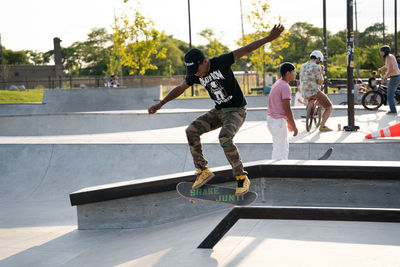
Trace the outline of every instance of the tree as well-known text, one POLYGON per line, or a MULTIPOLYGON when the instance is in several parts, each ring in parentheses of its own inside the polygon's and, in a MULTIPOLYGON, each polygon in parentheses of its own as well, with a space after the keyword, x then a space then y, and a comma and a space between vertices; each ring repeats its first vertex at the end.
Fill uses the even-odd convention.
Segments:
POLYGON ((31 50, 27 50, 27 55, 29 59, 29 62, 33 63, 35 65, 43 65, 45 63, 44 60, 44 53, 42 52, 38 52, 37 50, 33 51, 31 50))
POLYGON ((383 44, 383 23, 376 23, 371 26, 367 27, 363 32, 359 34, 359 47, 364 48, 379 45, 389 45, 394 44, 394 34, 388 33, 387 32, 387 27, 385 27, 385 33, 386 31, 385 40, 385 44, 383 44))
POLYGON ((106 73, 107 67, 109 63, 111 58, 112 46, 112 35, 108 33, 105 28, 93 28, 88 35, 88 39, 84 42, 80 44, 82 60, 85 64, 85 66, 80 73, 86 75, 101 75, 106 73))
POLYGON ((214 37, 214 33, 212 29, 210 28, 206 28, 200 32, 199 35, 206 39, 209 43, 200 50, 204 51, 206 57, 211 58, 218 56, 225 53, 229 52, 229 48, 221 43, 215 38, 214 37))
POLYGON ((285 40, 291 45, 282 49, 281 55, 284 55, 284 59, 285 61, 301 63, 308 60, 310 53, 314 50, 322 50, 323 45, 322 34, 322 28, 319 28, 307 22, 298 22, 293 24, 289 30, 290 34, 286 36, 285 40))
POLYGON ((156 65, 152 64, 152 55, 154 55, 158 58, 164 58, 166 49, 157 50, 161 41, 165 36, 163 32, 160 32, 153 28, 154 23, 149 19, 143 16, 138 9, 134 9, 133 21, 129 20, 127 15, 123 14, 120 18, 116 18, 113 27, 113 40, 114 44, 113 51, 113 55, 121 57, 121 64, 129 68, 129 74, 134 75, 144 75, 148 69, 157 69, 156 65))
POLYGON ((337 36, 334 36, 328 39, 328 41, 327 46, 328 44, 328 49, 329 55, 330 57, 339 54, 343 54, 346 50, 346 43, 342 41, 342 39, 341 38, 337 36))
POLYGON ((380 45, 376 45, 364 49, 364 58, 366 59, 361 62, 361 68, 363 69, 376 70, 385 64, 383 57, 380 56, 379 51, 380 45))
MULTIPOLYGON (((283 32, 281 37, 273 41, 254 51, 247 56, 250 60, 252 68, 258 71, 265 72, 266 67, 270 66, 274 67, 280 63, 283 58, 279 52, 283 49, 289 47, 289 43, 287 39, 288 32, 283 32)), ((241 46, 243 46, 257 40, 267 36, 272 28, 270 22, 265 20, 270 12, 270 7, 267 1, 253 0, 252 4, 252 8, 247 17, 247 19, 252 26, 255 30, 255 33, 247 34, 236 42, 241 46)), ((281 19, 280 17, 278 19, 281 23, 281 19)))
POLYGON ((4 60, 5 62, 3 63, 10 65, 27 65, 31 64, 29 61, 29 59, 27 51, 22 50, 20 51, 15 51, 7 49, 3 49, 4 60))
POLYGON ((161 50, 165 49, 165 54, 168 56, 161 58, 157 57, 156 55, 152 55, 152 62, 157 66, 157 70, 148 70, 147 73, 149 75, 164 75, 185 74, 185 68, 183 60, 185 53, 188 49, 188 44, 185 50, 181 50, 180 48, 182 41, 175 39, 171 36, 166 36, 161 42, 157 49, 157 50, 161 50))

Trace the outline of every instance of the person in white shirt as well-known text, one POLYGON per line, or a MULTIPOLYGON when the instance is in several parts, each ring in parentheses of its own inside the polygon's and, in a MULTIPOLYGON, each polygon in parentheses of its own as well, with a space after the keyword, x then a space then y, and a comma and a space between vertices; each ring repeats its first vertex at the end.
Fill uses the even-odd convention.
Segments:
POLYGON ((297 88, 294 101, 293 104, 293 106, 303 106, 307 105, 307 104, 304 99, 302 95, 302 92, 300 87, 300 83, 298 81, 297 88))

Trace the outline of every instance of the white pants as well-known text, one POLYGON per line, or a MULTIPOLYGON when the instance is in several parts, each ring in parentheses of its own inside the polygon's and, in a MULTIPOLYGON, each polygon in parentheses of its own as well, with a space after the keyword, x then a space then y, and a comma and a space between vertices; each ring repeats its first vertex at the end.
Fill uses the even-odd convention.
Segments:
POLYGON ((279 119, 275 119, 269 116, 267 116, 267 125, 270 132, 272 136, 273 142, 272 160, 287 160, 288 158, 289 151, 288 132, 287 123, 285 119, 283 118, 279 119))

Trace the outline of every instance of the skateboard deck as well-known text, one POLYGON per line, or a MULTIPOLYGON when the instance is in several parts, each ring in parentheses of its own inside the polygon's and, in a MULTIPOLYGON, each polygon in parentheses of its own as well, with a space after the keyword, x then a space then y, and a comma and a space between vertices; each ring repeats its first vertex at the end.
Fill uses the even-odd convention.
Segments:
POLYGON ((258 196, 256 192, 250 191, 244 195, 240 196, 236 196, 234 188, 225 187, 216 185, 212 185, 206 184, 201 187, 197 189, 192 189, 193 183, 189 182, 181 182, 176 187, 178 194, 185 198, 189 199, 193 203, 195 202, 192 200, 202 200, 209 201, 226 204, 237 206, 244 206, 248 205, 252 203, 256 200, 258 196))
POLYGON ((324 153, 325 154, 318 159, 319 160, 325 160, 329 159, 333 152, 333 147, 331 147, 324 153))

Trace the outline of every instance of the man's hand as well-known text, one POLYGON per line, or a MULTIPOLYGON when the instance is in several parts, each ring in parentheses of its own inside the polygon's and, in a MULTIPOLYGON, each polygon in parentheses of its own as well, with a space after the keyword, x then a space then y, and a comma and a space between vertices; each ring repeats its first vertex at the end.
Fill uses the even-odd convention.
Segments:
POLYGON ((293 136, 297 136, 298 134, 298 130, 296 126, 294 126, 293 131, 293 133, 294 131, 293 136))
POLYGON ((159 102, 159 103, 152 106, 148 109, 148 113, 151 114, 153 114, 157 112, 162 106, 161 102, 159 102))
POLYGON ((298 132, 298 130, 296 126, 297 125, 291 125, 289 122, 287 123, 288 129, 290 132, 294 132, 293 135, 293 136, 297 136, 298 132))
POLYGON ((267 37, 268 42, 270 42, 274 40, 279 37, 284 30, 285 29, 283 25, 279 24, 277 25, 275 25, 268 36, 267 37))

